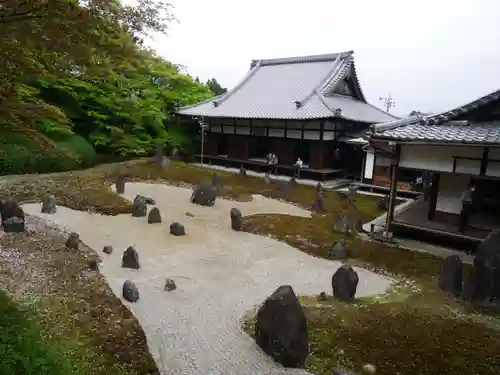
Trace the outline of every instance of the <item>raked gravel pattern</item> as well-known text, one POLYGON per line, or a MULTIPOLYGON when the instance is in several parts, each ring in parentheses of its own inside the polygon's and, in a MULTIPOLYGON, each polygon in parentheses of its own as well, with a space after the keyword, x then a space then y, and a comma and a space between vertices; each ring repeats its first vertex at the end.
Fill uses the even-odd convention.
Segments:
MULTIPOLYGON (((240 328, 241 320, 246 314, 260 304, 281 284, 290 284, 298 295, 314 295, 323 291, 331 293, 331 277, 341 263, 312 257, 272 238, 230 230, 229 208, 238 207, 244 215, 258 213, 280 213, 309 217, 309 212, 293 205, 256 195, 252 202, 240 202, 218 199, 213 207, 203 207, 189 203, 191 190, 162 184, 127 183, 125 197, 132 200, 137 193, 154 198, 163 218, 163 224, 148 224, 146 218, 135 218, 130 215, 107 216, 58 207, 56 215, 42 214, 40 204, 22 205, 26 213, 43 218, 65 229, 77 232, 85 243, 100 253, 105 245, 113 245, 113 255, 102 254, 100 269, 115 294, 121 298, 122 284, 127 279, 132 280, 140 290, 140 300, 134 304, 125 302, 140 322, 147 336, 151 351, 163 375, 276 375, 281 374, 296 375, 309 373, 301 369, 285 369, 266 356, 240 328), (142 268, 138 271, 121 268, 121 257, 125 249, 132 244, 138 251, 142 268), (169 226, 173 220, 185 224, 187 235, 183 237, 169 236, 169 226), (163 288, 166 277, 175 279, 178 289, 172 292, 165 292, 163 288), (193 213, 194 217, 186 216, 186 212, 193 213)), ((363 269, 357 269, 360 278, 357 297, 384 293, 391 285, 392 280, 363 269)))

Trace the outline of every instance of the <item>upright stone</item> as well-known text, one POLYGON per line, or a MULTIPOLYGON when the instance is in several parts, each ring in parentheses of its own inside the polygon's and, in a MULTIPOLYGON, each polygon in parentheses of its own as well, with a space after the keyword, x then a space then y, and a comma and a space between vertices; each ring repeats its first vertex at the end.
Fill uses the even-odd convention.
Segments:
POLYGON ((230 211, 231 227, 234 231, 241 231, 243 226, 242 215, 241 211, 237 208, 232 207, 230 211))
POLYGON ((459 256, 453 255, 446 258, 442 271, 438 280, 438 287, 443 291, 453 296, 460 296, 462 291, 462 262, 459 256))
POLYGON ((316 194, 315 199, 312 206, 312 211, 315 212, 319 213, 324 212, 323 195, 322 190, 316 192, 316 194))
POLYGON ((215 172, 212 173, 211 185, 214 190, 218 193, 219 192, 220 184, 220 179, 219 175, 215 172))
POLYGON ((133 282, 129 280, 126 280, 123 285, 122 290, 122 295, 124 299, 130 302, 134 303, 138 301, 139 299, 139 292, 137 288, 133 282))
POLYGON ((164 157, 164 144, 161 142, 157 142, 155 148, 155 153, 154 162, 158 165, 162 165, 162 164, 164 157))
POLYGON ((113 247, 108 245, 109 246, 105 246, 104 245, 103 250, 104 253, 109 255, 112 254, 113 250, 113 247))
POLYGON ((175 147, 174 147, 171 152, 170 157, 170 159, 175 161, 178 160, 178 149, 175 147))
POLYGON ((268 172, 266 172, 264 178, 265 185, 266 184, 270 184, 271 182, 270 176, 268 172))
POLYGON ((79 248, 80 238, 78 233, 74 232, 71 232, 65 244, 66 247, 70 249, 78 250, 79 248))
POLYGON ((156 207, 155 207, 151 209, 148 215, 148 223, 151 224, 155 224, 160 223, 162 222, 162 218, 159 209, 156 207))
POLYGON ((323 191, 323 190, 322 186, 320 182, 318 182, 316 186, 316 193, 319 193, 323 191))
POLYGON ((338 239, 332 246, 329 252, 329 258, 332 260, 343 260, 347 259, 348 255, 348 245, 346 240, 344 239, 338 239))
POLYGON ((299 301, 294 292, 291 286, 283 285, 278 288, 264 303, 258 311, 255 328, 255 336, 257 345, 268 355, 281 364, 286 367, 299 367, 303 365, 309 353, 309 348, 307 322, 306 318, 299 301))
POLYGON ((139 269, 140 267, 139 257, 137 252, 133 246, 129 246, 124 252, 122 258, 122 267, 125 268, 135 269, 139 269))
POLYGON ((125 190, 125 178, 122 174, 118 175, 115 182, 115 186, 117 194, 124 194, 125 190))
POLYGON ((247 172, 244 166, 242 165, 241 164, 239 171, 239 175, 243 177, 246 177, 247 176, 247 172))
POLYGON ((295 175, 294 175, 290 178, 289 182, 292 186, 293 185, 297 183, 295 175))
POLYGON ((0 201, 0 212, 1 220, 4 232, 24 232, 25 228, 25 215, 23 210, 17 201, 9 199, 0 201))
POLYGON ((192 203, 205 206, 213 206, 215 202, 217 195, 216 187, 211 186, 203 185, 198 187, 194 190, 190 200, 192 203))
POLYGON ((57 212, 56 200, 55 196, 51 194, 49 194, 44 197, 42 201, 42 207, 41 212, 44 213, 49 214, 53 214, 57 212))
POLYGON ((474 261, 470 277, 465 284, 462 296, 467 300, 475 301, 490 300, 498 300, 500 297, 500 232, 493 232, 478 246, 474 261))
POLYGON ((347 218, 345 214, 337 214, 336 217, 334 224, 334 228, 333 229, 334 231, 342 233, 347 234, 348 228, 348 222, 347 218))
POLYGON ((134 200, 133 202, 132 211, 132 216, 135 217, 145 217, 147 214, 147 206, 145 198, 139 195, 137 195, 134 200))
POLYGON ((332 278, 332 282, 333 296, 337 299, 346 302, 350 302, 354 300, 359 280, 358 274, 356 272, 350 265, 342 265, 335 273, 332 278))
POLYGON ((388 209, 389 201, 389 197, 387 196, 386 196, 379 198, 376 202, 376 206, 378 210, 382 211, 386 211, 388 209))

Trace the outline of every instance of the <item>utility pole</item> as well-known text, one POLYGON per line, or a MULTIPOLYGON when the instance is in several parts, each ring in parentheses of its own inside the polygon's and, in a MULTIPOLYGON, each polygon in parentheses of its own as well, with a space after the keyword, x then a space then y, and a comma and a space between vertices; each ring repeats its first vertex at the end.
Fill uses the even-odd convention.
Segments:
POLYGON ((391 108, 393 108, 394 107, 396 103, 392 97, 392 96, 389 92, 389 96, 387 97, 379 97, 379 100, 384 102, 384 107, 388 113, 390 112, 391 108))

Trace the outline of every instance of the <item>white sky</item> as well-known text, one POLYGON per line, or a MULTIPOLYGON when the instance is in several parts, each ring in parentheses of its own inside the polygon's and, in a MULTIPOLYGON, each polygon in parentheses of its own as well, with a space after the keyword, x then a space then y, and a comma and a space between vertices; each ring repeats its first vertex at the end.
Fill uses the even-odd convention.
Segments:
POLYGON ((380 97, 391 93, 397 104, 391 113, 404 116, 412 110, 431 112, 450 109, 500 88, 500 0, 279 0, 172 0, 175 15, 180 23, 173 23, 168 36, 156 36, 151 45, 162 56, 175 63, 185 65, 190 74, 204 80, 214 77, 225 87, 232 88, 248 71, 252 59, 320 54, 354 50, 355 62, 361 85, 369 102, 382 108, 380 97))

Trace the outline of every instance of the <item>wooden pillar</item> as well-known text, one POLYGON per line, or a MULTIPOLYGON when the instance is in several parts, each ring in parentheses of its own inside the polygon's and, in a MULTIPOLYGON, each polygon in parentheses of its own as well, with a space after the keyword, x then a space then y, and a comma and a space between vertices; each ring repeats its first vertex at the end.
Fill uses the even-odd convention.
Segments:
POLYGON ((395 153, 391 159, 391 179, 389 200, 388 211, 386 217, 386 226, 384 235, 385 239, 388 239, 391 224, 394 218, 394 212, 397 193, 398 180, 397 176, 398 174, 398 170, 400 150, 400 146, 396 145, 395 149, 395 153))
POLYGON ((440 174, 438 173, 433 173, 432 176, 430 191, 429 193, 430 197, 429 201, 428 220, 434 220, 436 209, 438 194, 439 190, 440 174))

